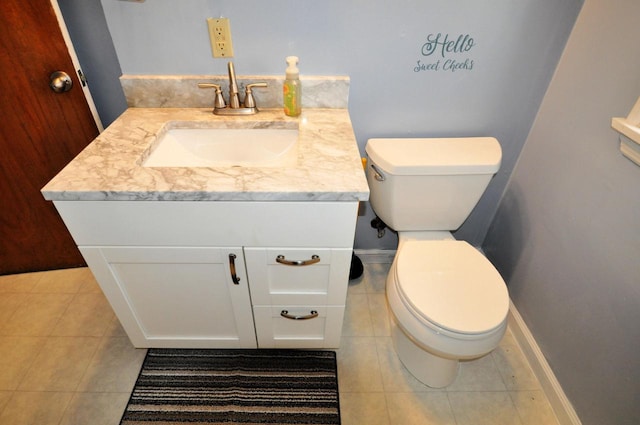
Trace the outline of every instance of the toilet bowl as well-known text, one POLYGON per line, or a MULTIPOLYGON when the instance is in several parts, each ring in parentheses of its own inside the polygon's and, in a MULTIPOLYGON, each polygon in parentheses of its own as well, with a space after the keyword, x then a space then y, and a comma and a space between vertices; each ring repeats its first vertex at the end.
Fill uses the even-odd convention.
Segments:
POLYGON ((459 361, 479 358, 495 349, 506 331, 509 300, 507 288, 499 273, 482 253, 465 241, 458 241, 450 233, 463 223, 477 203, 501 163, 500 144, 493 138, 456 138, 452 139, 369 139, 366 149, 369 159, 366 173, 371 193, 370 202, 378 217, 399 235, 399 245, 386 282, 386 296, 393 318, 392 336, 398 357, 413 376, 428 386, 438 388, 450 385, 456 379, 459 361))
POLYGON ((401 242, 387 278, 386 287, 387 298, 394 321, 392 336, 397 354, 404 365, 418 380, 431 387, 438 388, 450 385, 456 379, 459 360, 473 359, 489 353, 498 345, 506 330, 509 301, 506 287, 498 272, 482 254, 465 241, 447 240, 413 240, 401 242))

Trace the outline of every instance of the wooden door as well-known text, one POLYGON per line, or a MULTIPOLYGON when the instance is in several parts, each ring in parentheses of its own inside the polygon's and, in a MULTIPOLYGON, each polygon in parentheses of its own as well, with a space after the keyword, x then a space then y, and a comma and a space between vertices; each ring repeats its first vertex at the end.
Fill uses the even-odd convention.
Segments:
POLYGON ((81 266, 85 263, 51 202, 43 200, 40 189, 93 139, 99 132, 84 95, 50 0, 0 0, 0 70, 2 83, 0 97, 0 275, 22 272, 81 266), (73 89, 64 93, 56 93, 49 87, 50 75, 55 71, 65 71, 73 80, 73 89))

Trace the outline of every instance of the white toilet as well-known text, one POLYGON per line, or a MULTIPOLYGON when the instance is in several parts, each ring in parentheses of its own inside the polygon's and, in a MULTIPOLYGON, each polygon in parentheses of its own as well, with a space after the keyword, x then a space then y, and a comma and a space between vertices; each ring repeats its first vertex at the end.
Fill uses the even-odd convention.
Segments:
POLYGON ((365 147, 368 157, 366 176, 370 187, 370 202, 375 213, 388 226, 399 233, 399 245, 386 282, 387 299, 394 318, 393 339, 399 358, 412 375, 430 387, 440 388, 451 384, 456 378, 459 360, 478 358, 492 351, 498 344, 506 331, 509 300, 506 285, 497 270, 479 251, 466 242, 455 240, 450 232, 457 229, 466 219, 480 198, 501 163, 501 147, 495 138, 455 138, 425 139, 370 139, 365 147))

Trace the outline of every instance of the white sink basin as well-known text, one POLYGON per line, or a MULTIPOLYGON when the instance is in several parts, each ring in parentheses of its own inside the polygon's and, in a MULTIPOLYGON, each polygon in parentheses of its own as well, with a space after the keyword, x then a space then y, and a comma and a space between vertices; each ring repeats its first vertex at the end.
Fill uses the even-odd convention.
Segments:
POLYGON ((144 167, 232 167, 236 166, 259 167, 270 167, 293 166, 297 163, 297 151, 298 129, 269 128, 253 129, 243 128, 239 129, 217 128, 171 128, 160 132, 158 139, 151 148, 151 152, 143 163, 144 167))

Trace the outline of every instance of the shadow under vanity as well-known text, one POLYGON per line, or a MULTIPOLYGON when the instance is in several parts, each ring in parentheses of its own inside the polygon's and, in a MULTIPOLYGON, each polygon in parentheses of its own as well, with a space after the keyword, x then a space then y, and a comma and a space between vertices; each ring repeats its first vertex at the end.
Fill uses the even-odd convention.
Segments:
MULTIPOLYGON (((147 107, 141 99, 128 99, 131 107, 42 189, 45 198, 53 202, 135 347, 252 348, 333 348, 339 346, 359 201, 367 200, 369 193, 345 100, 336 107, 329 108, 320 101, 314 103, 311 89, 301 117, 289 118, 267 101, 258 114, 250 116, 214 116, 210 108, 186 107, 159 100, 177 107, 165 108, 147 107), (147 167, 144 163, 167 124, 216 129, 246 129, 297 128, 296 161, 286 166, 147 167)), ((158 101, 158 94, 148 93, 151 103, 158 101)), ((170 84, 184 83, 175 77, 170 84)))

